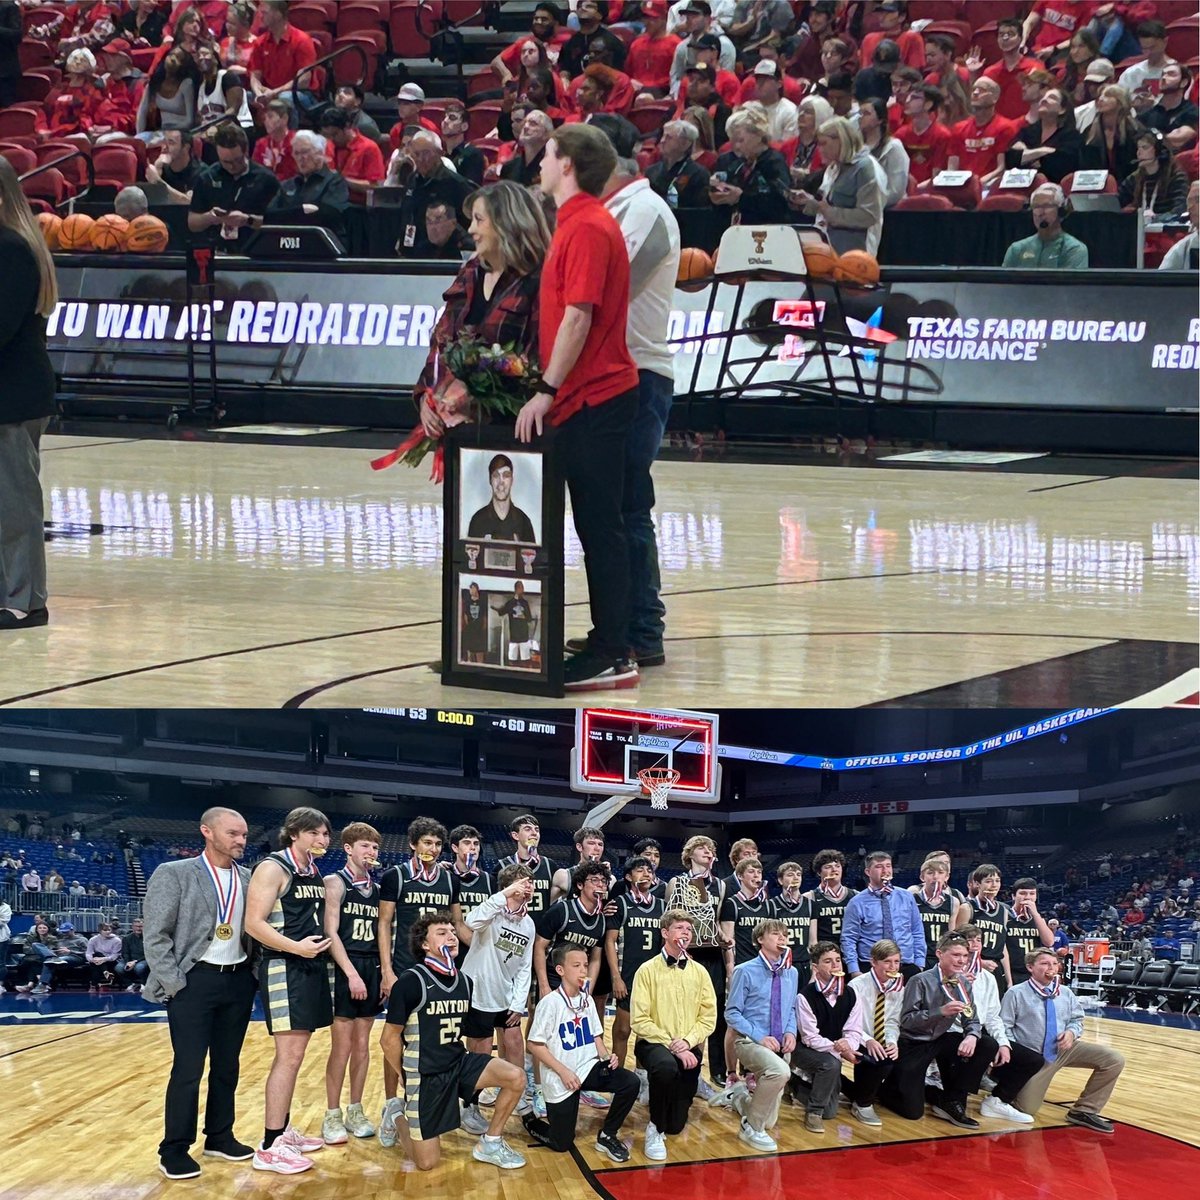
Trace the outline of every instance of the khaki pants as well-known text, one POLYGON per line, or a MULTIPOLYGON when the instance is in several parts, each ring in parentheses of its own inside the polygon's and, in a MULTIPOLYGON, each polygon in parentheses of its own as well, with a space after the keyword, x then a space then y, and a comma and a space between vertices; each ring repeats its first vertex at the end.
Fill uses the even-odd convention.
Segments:
POLYGON ((1107 1103, 1125 1063, 1123 1055, 1113 1049, 1096 1043, 1077 1041, 1072 1047, 1044 1066, 1025 1084, 1013 1103, 1016 1108, 1034 1116, 1042 1104, 1051 1081, 1056 1073, 1063 1068, 1091 1068, 1091 1074, 1081 1095, 1071 1108, 1098 1115, 1107 1103))
POLYGON ((756 1088, 748 1103, 744 1103, 738 1110, 752 1128, 758 1131, 768 1130, 775 1125, 778 1119, 782 1093, 790 1077, 790 1067, 783 1057, 748 1039, 739 1037, 735 1042, 736 1057, 746 1069, 756 1075, 756 1088))

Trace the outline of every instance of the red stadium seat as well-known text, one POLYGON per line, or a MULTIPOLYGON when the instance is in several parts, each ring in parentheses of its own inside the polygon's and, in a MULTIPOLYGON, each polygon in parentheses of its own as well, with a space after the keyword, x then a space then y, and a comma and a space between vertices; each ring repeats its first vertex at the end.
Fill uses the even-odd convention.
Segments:
MULTIPOLYGON (((90 159, 90 147, 81 146, 75 141, 57 139, 42 144, 37 149, 36 154, 38 166, 60 160, 74 151, 83 150, 90 159)), ((88 171, 85 159, 77 156, 60 163, 57 168, 76 191, 81 191, 88 186, 88 171)))
POLYGON ((986 65, 990 65, 1000 60, 1001 56, 998 45, 997 36, 997 26, 995 22, 990 22, 974 29, 971 45, 978 49, 986 65))
POLYGON ((19 136, 23 135, 30 136, 35 135, 37 128, 37 117, 27 109, 11 107, 4 109, 0 109, 0 139, 6 139, 11 135, 19 136))
POLYGON ((920 193, 903 197, 890 211, 955 211, 955 205, 943 195, 928 193, 920 193))
POLYGON ((71 194, 70 186, 61 172, 55 168, 50 168, 36 175, 21 180, 22 191, 30 198, 39 198, 56 207, 62 204, 71 194))
POLYGON ((1022 20, 1031 7, 1031 3, 1015 3, 1008 0, 969 0, 963 7, 962 17, 969 21, 974 30, 978 31, 981 26, 1014 16, 1022 20))
MULTIPOLYGON (((1085 194, 1117 194, 1119 190, 1117 180, 1110 172, 1106 178, 1105 185, 1099 193, 1089 191, 1085 194)), ((1065 195, 1069 197, 1073 190, 1075 172, 1069 172, 1061 181, 1061 186, 1065 195)))
POLYGON ((665 100, 634 107, 626 116, 644 137, 659 132, 676 108, 674 101, 665 100))
POLYGON ((289 7, 289 21, 293 10, 301 4, 307 9, 315 9, 323 12, 331 30, 336 25, 337 13, 339 6, 337 0, 298 0, 298 5, 289 7))
POLYGON ((954 187, 945 186, 939 187, 931 181, 921 185, 920 191, 945 196, 957 208, 971 210, 977 207, 981 199, 981 185, 978 177, 973 175, 966 183, 954 187))
POLYGON ((133 148, 127 145, 112 143, 107 143, 94 149, 92 157, 94 172, 97 184, 112 184, 121 188, 136 183, 138 178, 138 158, 133 148))
POLYGON ((1172 21, 1167 28, 1167 52, 1169 56, 1184 63, 1195 57, 1200 50, 1200 16, 1194 13, 1190 16, 1172 21))
POLYGON ((1196 181, 1200 176, 1200 166, 1198 166, 1198 148, 1193 148, 1179 154, 1176 159, 1179 166, 1183 169, 1189 180, 1196 181))
POLYGON ((346 0, 338 6, 336 33, 339 38, 362 31, 375 31, 384 32, 387 22, 378 5, 372 3, 365 3, 360 0, 346 0))
POLYGON ((994 193, 983 199, 977 207, 977 211, 1005 211, 1010 212, 1023 211, 1027 205, 1027 197, 1023 192, 1019 191, 994 193))
POLYGON ((49 76, 39 71, 31 71, 23 73, 17 84, 17 101, 23 101, 39 103, 46 99, 54 85, 49 76))
POLYGON ((335 39, 332 47, 334 51, 353 45, 360 45, 366 54, 367 66, 364 81, 362 62, 357 54, 349 53, 341 55, 330 64, 335 84, 350 84, 362 82, 370 91, 377 71, 379 58, 386 50, 384 32, 378 30, 373 32, 363 31, 335 39))
POLYGON ((18 46, 18 56, 22 71, 54 65, 54 52, 45 42, 29 39, 23 39, 18 46))
POLYGON ((922 31, 922 36, 927 37, 936 33, 940 33, 955 39, 955 57, 964 55, 972 43, 972 28, 968 22, 955 20, 951 21, 940 20, 933 22, 922 31))
POLYGON ((468 121, 468 141, 489 136, 496 127, 502 108, 501 103, 497 101, 487 101, 474 105, 467 111, 468 121))
POLYGON ((915 0, 907 6, 908 17, 910 21, 926 20, 931 21, 941 21, 960 20, 963 8, 972 7, 959 0, 915 0))
POLYGON ((328 33, 332 31, 332 25, 323 9, 317 6, 306 3, 292 5, 289 9, 288 16, 289 23, 302 30, 311 34, 317 32, 324 32, 328 33))
POLYGON ((429 57, 430 45, 429 41, 418 25, 418 4, 401 2, 394 5, 391 11, 388 24, 392 49, 395 54, 402 58, 424 59, 429 57))
POLYGON ((467 88, 468 99, 482 92, 498 91, 502 88, 499 77, 490 67, 470 77, 467 88))
POLYGON ((5 143, 0 145, 0 157, 4 158, 11 164, 18 176, 25 174, 34 169, 38 165, 37 154, 32 150, 19 146, 5 143))

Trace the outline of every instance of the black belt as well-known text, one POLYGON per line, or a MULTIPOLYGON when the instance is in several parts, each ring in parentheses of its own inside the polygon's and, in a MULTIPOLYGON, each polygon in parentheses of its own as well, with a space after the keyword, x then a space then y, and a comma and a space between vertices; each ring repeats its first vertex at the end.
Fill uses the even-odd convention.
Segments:
POLYGON ((221 973, 227 973, 236 971, 250 966, 249 958, 241 962, 234 964, 216 964, 203 961, 198 961, 193 964, 193 968, 201 968, 210 971, 221 973))

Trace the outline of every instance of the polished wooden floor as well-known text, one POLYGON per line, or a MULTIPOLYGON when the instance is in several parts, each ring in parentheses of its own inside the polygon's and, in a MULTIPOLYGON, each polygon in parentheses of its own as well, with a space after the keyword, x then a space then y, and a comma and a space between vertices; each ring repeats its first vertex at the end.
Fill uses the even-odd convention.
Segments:
MULTIPOLYGON (((173 1194, 217 1196, 300 1192, 321 1197, 384 1197, 397 1194, 435 1198, 576 1200, 596 1194, 573 1157, 530 1148, 526 1169, 502 1173, 470 1159, 473 1138, 461 1132, 446 1137, 444 1165, 424 1176, 404 1162, 400 1147, 385 1151, 374 1138, 318 1152, 314 1170, 293 1179, 253 1171, 249 1165, 203 1160, 203 1175, 198 1180, 168 1183, 156 1171, 156 1145, 161 1134, 162 1096, 171 1058, 166 1025, 107 1022, 0 1027, 0 1090, 8 1116, 0 1149, 0 1193, 8 1200, 69 1200, 116 1197, 137 1200, 173 1194)), ((1088 1017, 1084 1036, 1111 1044, 1126 1056, 1128 1062, 1106 1114, 1116 1120, 1200 1148, 1200 1029, 1186 1030, 1088 1017)), ((783 1151, 801 1153, 919 1142, 932 1180, 939 1151, 955 1140, 954 1169, 967 1171, 995 1139, 964 1133, 928 1117, 914 1124, 884 1113, 883 1129, 868 1130, 842 1113, 822 1138, 804 1131, 800 1110, 786 1107, 775 1132, 783 1151)), ((696 1102, 686 1134, 669 1140, 669 1165, 708 1160, 738 1160, 752 1153, 736 1137, 736 1117, 696 1102)), ((243 1053, 237 1132, 247 1142, 261 1136, 262 1089, 272 1047, 262 1022, 253 1023, 243 1053)), ((323 1070, 329 1035, 315 1036, 297 1088, 292 1118, 301 1129, 318 1133, 324 1109, 323 1070)), ((1077 1096, 1084 1074, 1064 1071, 1051 1089, 1035 1130, 1062 1126, 1065 1109, 1058 1105, 1077 1096)), ((600 1126, 601 1114, 582 1108, 578 1144, 584 1169, 604 1172, 614 1165, 594 1152, 589 1134, 600 1126)), ((622 1133, 635 1144, 630 1164, 606 1177, 652 1166, 641 1152, 646 1110, 636 1106, 622 1133)), ((382 1096, 379 1061, 375 1059, 367 1093, 368 1111, 377 1114, 382 1096)), ((984 1121, 985 1132, 1027 1136, 997 1122, 984 1121)), ((525 1147, 523 1132, 514 1118, 508 1134, 515 1145, 525 1147)), ((886 1176, 860 1180, 888 1196, 886 1176)), ((1098 1135, 1071 1129, 1071 1137, 1094 1140, 1098 1135)), ((1147 1187, 1153 1187, 1153 1164, 1147 1164, 1147 1187)), ((1185 1167, 1194 1151, 1179 1150, 1185 1167)), ((1052 1187, 1043 1196, 1066 1196, 1052 1187)), ((1159 1198, 1186 1194, 1168 1189, 1159 1198)), ((928 1195, 962 1194, 934 1189, 928 1195)), ((1200 1150, 1191 1167, 1200 1169, 1200 1150)))
MULTIPOLYGON (((622 703, 678 706, 704 696, 709 705, 852 706, 893 702, 1002 707, 1126 702, 1196 668, 1200 545, 1197 485, 1187 478, 1078 475, 1030 469, 1008 473, 877 466, 850 468, 667 461, 656 466, 659 535, 668 624, 667 666, 646 671, 638 691, 617 694, 622 703)), ((498 700, 495 693, 445 688, 425 664, 439 657, 441 495, 420 470, 371 471, 366 448, 192 440, 51 437, 44 458, 52 619, 50 627, 6 635, 0 661, 0 703, 45 706, 480 704, 498 700)), ((568 631, 585 628, 585 583, 578 544, 568 528, 568 631)))

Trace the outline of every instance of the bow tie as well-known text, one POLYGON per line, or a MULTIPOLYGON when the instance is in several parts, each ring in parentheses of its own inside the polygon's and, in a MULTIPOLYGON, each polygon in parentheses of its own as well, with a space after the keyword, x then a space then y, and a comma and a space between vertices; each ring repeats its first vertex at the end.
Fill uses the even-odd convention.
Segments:
POLYGON ((672 958, 671 956, 664 954, 668 968, 674 967, 682 970, 687 967, 689 960, 687 957, 672 958))

